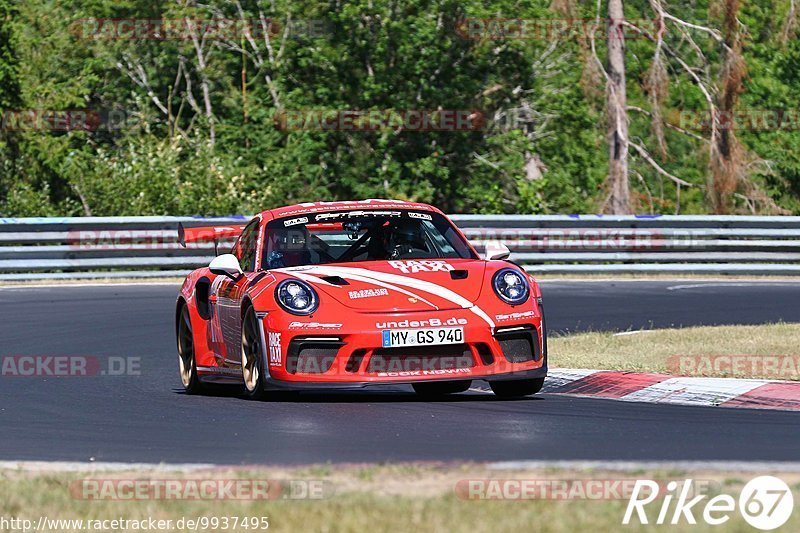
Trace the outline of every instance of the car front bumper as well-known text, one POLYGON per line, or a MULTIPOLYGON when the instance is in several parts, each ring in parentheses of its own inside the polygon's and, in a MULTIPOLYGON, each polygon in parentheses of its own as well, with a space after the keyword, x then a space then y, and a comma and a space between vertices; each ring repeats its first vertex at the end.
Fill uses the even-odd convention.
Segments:
POLYGON ((547 376, 546 347, 542 341, 542 319, 537 313, 527 313, 515 321, 493 324, 479 318, 472 309, 457 309, 422 315, 418 313, 364 314, 352 318, 348 323, 332 321, 332 317, 314 318, 288 316, 282 313, 262 315, 261 325, 264 336, 265 366, 269 375, 268 383, 275 388, 313 388, 332 385, 337 388, 356 388, 374 384, 403 384, 427 381, 532 379, 547 376), (395 348, 383 347, 383 331, 393 325, 412 326, 421 322, 425 324, 464 327, 464 343, 395 348))

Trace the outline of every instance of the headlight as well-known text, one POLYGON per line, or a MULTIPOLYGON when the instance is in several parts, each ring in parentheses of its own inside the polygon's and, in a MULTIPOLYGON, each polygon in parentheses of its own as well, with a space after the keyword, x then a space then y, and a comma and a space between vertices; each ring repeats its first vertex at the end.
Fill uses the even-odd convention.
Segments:
POLYGON ((500 299, 512 305, 518 305, 524 303, 527 299, 530 291, 528 283, 524 276, 515 269, 505 268, 498 271, 493 278, 493 286, 496 293, 500 299))
POLYGON ((319 304, 319 299, 317 294, 311 286, 304 282, 294 279, 288 279, 279 283, 276 289, 275 296, 278 303, 287 311, 293 314, 302 315, 307 315, 313 313, 317 308, 319 304))

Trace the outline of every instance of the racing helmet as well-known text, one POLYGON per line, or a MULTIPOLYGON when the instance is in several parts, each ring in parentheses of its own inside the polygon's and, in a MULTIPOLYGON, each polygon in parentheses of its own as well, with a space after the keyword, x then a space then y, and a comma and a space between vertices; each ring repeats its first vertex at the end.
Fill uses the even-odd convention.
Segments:
POLYGON ((303 226, 289 228, 283 228, 272 231, 269 238, 270 249, 267 258, 267 268, 278 268, 298 266, 308 264, 310 257, 310 252, 308 248, 308 243, 309 231, 303 226))
POLYGON ((388 233, 388 238, 389 244, 388 249, 392 258, 401 257, 406 254, 409 254, 415 250, 428 251, 428 249, 421 226, 417 221, 409 220, 404 220, 393 226, 388 233))

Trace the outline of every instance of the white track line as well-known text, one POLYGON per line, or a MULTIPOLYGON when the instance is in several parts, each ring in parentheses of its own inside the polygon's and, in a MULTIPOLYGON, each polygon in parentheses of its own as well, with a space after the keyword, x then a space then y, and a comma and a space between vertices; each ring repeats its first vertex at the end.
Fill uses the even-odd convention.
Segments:
POLYGON ((493 462, 487 465, 492 470, 503 470, 561 468, 561 469, 630 471, 645 470, 660 470, 667 471, 671 470, 737 472, 777 473, 800 472, 800 462, 738 461, 593 461, 568 460, 561 461, 522 460, 516 461, 493 462))
POLYGON ((644 333, 654 332, 656 330, 633 330, 631 331, 626 331, 613 334, 612 336, 626 336, 639 334, 644 333))
POLYGON ((747 393, 769 382, 765 380, 758 380, 719 378, 704 378, 696 377, 684 378, 676 377, 661 382, 623 396, 619 399, 623 401, 629 401, 653 403, 662 403, 705 406, 718 405, 747 393))
POLYGON ((0 461, 0 470, 36 471, 49 472, 82 472, 105 471, 123 471, 138 470, 170 472, 179 471, 192 471, 219 468, 220 465, 201 463, 168 464, 162 463, 135 463, 113 462, 93 462, 43 461, 0 461))
MULTIPOLYGON (((650 470, 670 470, 701 471, 777 473, 800 472, 800 462, 740 461, 629 461, 607 460, 600 461, 582 460, 517 460, 508 461, 484 463, 490 470, 554 469, 627 471, 650 470)), ((169 464, 157 463, 85 462, 43 461, 0 461, 0 470, 10 470, 30 472, 96 472, 141 471, 166 472, 264 468, 273 468, 277 465, 230 465, 199 463, 169 464)), ((343 467, 350 466, 344 463, 343 467)))
POLYGON ((103 283, 75 283, 53 284, 21 285, 0 285, 0 290, 8 291, 13 290, 45 289, 58 288, 74 288, 97 287, 117 287, 122 286, 126 287, 145 286, 165 286, 180 287, 183 282, 125 282, 103 283))
MULTIPOLYGON (((551 369, 548 372, 542 392, 546 393, 559 388, 567 384, 584 378, 599 372, 603 372, 603 370, 591 369, 551 369)), ((493 394, 487 383, 471 387, 469 391, 473 392, 493 394)), ((488 378, 476 378, 476 380, 486 379, 488 378)))
POLYGON ((753 282, 713 282, 677 285, 667 287, 667 290, 672 291, 700 288, 727 287, 751 287, 755 286, 759 287, 768 286, 773 286, 780 287, 790 285, 796 285, 796 283, 788 282, 759 282, 755 281, 753 282))
POLYGON ((561 387, 569 383, 579 380, 596 373, 601 372, 601 370, 591 369, 558 369, 556 370, 549 370, 548 375, 545 381, 543 392, 547 392, 561 387))

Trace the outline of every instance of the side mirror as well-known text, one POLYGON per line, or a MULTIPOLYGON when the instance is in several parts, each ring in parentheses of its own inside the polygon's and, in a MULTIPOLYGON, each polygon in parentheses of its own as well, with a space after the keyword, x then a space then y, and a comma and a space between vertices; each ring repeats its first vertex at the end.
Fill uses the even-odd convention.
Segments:
POLYGON ((493 241, 489 241, 486 245, 485 252, 485 256, 486 260, 504 260, 509 258, 511 252, 507 246, 499 242, 493 241))
POLYGON ((227 276, 232 279, 236 279, 243 274, 241 267, 238 260, 234 254, 223 254, 214 258, 209 265, 210 271, 215 274, 227 276))

